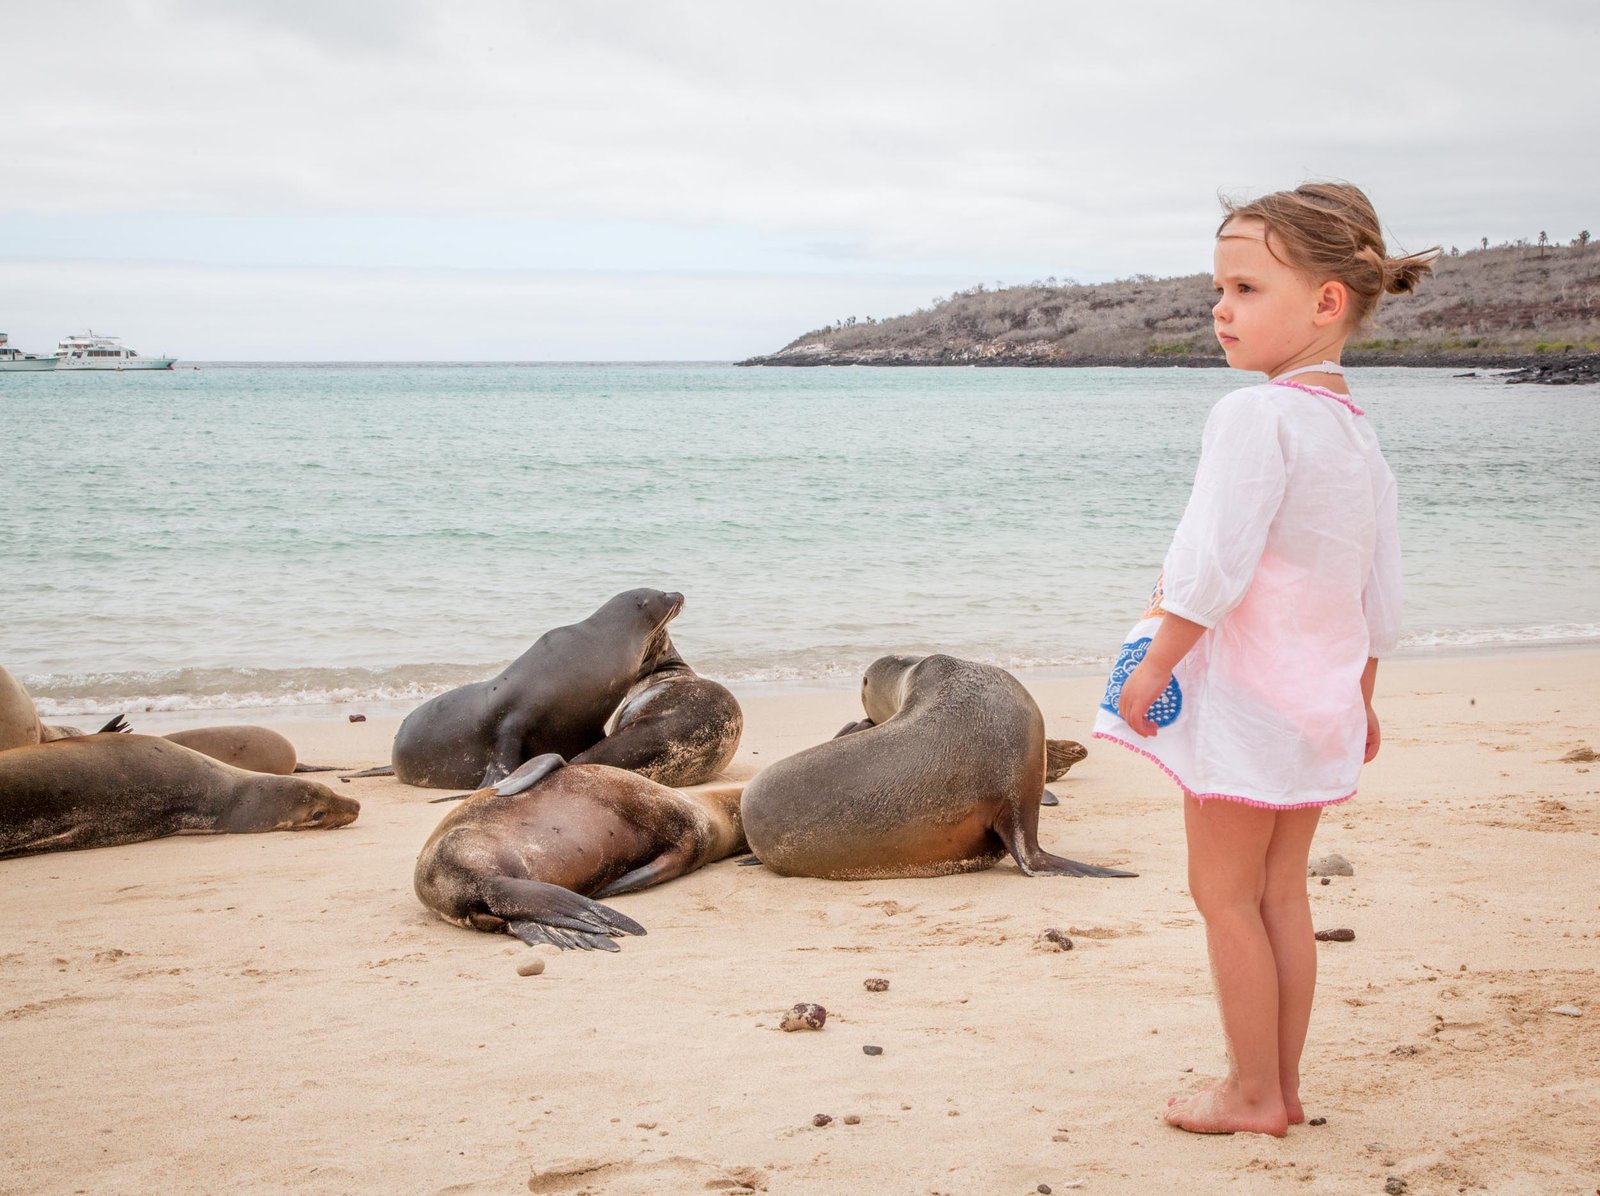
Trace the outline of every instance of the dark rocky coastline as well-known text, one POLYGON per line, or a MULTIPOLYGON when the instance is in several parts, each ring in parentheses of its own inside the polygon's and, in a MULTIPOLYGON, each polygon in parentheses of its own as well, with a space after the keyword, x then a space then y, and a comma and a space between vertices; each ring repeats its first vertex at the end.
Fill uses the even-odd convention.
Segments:
MULTIPOLYGON (((974 367, 979 368, 1093 368, 1116 367, 1159 368, 1218 368, 1227 366, 1222 356, 1159 356, 996 354, 953 353, 938 357, 922 357, 907 353, 884 353, 880 351, 858 354, 817 352, 783 353, 754 357, 735 363, 741 367, 768 366, 793 368, 864 366, 890 368, 974 367)), ((1600 384, 1600 355, 1505 354, 1441 353, 1406 354, 1358 352, 1344 354, 1344 364, 1355 367, 1395 367, 1448 368, 1475 371, 1507 371, 1504 382, 1551 385, 1600 384)))

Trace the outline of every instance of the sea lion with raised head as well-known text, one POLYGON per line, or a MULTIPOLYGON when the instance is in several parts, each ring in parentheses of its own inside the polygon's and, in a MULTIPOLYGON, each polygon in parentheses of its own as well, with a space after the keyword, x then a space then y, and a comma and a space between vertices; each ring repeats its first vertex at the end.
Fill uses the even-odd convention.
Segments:
POLYGON ((869 723, 770 765, 747 783, 741 810, 750 847, 764 864, 781 874, 836 879, 931 876, 987 869, 1009 851, 1025 874, 1124 877, 1134 873, 1084 864, 1044 852, 1037 841, 1038 813, 1048 763, 1043 717, 1028 691, 1005 670, 943 655, 880 657, 864 673, 862 697, 869 723))
POLYGON ((739 802, 742 783, 683 791, 662 786, 637 773, 602 765, 566 765, 553 753, 531 759, 496 786, 473 793, 440 822, 418 856, 413 885, 421 902, 445 920, 475 930, 510 933, 528 943, 616 951, 615 936, 646 933, 636 921, 591 899, 634 892, 687 873, 744 849, 739 802))
POLYGON ((394 740, 392 759, 396 777, 406 784, 438 788, 491 787, 536 755, 555 753, 571 759, 601 741, 608 718, 632 687, 674 653, 666 625, 683 608, 682 594, 637 588, 615 596, 581 622, 549 630, 497 677, 451 690, 424 703, 405 718, 394 740))
POLYGON ((97 734, 0 752, 0 858, 133 843, 180 833, 247 833, 340 827, 357 819, 360 804, 310 780, 250 772, 232 767, 159 737, 130 734, 97 734))
POLYGON ((668 787, 692 786, 712 780, 733 760, 743 730, 743 715, 737 699, 724 685, 698 675, 674 650, 628 692, 607 723, 603 740, 571 760, 573 764, 602 764, 633 771, 668 787))

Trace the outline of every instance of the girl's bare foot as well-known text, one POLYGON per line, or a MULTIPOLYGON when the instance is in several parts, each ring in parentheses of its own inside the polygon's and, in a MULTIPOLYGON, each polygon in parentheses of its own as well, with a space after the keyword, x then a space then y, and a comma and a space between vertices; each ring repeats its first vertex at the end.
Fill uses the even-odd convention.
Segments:
POLYGON ((1281 1098, 1270 1103, 1249 1103, 1236 1090, 1224 1085, 1200 1092, 1173 1105, 1164 1116, 1168 1123, 1190 1132, 1223 1134, 1239 1132, 1257 1132, 1281 1137, 1287 1134, 1288 1121, 1281 1098))
POLYGON ((1306 1120, 1304 1110, 1297 1094, 1292 1094, 1285 1092, 1283 1098, 1288 1124, 1293 1125, 1303 1124, 1306 1120))

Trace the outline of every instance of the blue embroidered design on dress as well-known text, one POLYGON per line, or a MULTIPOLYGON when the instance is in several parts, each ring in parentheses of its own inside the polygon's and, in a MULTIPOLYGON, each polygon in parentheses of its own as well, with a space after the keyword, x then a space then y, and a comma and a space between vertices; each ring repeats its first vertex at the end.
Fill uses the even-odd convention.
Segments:
MULTIPOLYGON (((1145 655, 1152 641, 1151 637, 1144 637, 1124 644, 1111 672, 1100 707, 1113 714, 1118 714, 1118 704, 1124 684, 1145 655)), ((1147 717, 1158 727, 1170 726, 1179 717, 1182 707, 1182 693, 1175 677, 1148 710, 1147 717)))

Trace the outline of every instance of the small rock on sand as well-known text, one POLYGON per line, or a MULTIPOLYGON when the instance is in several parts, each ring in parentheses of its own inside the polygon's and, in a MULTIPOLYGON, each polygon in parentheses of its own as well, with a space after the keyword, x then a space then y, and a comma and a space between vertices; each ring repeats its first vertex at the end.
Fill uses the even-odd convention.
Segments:
POLYGON ((785 1014, 780 1023, 780 1028, 785 1031, 812 1030, 820 1030, 825 1024, 827 1013, 824 1007, 813 1003, 798 1003, 785 1014))
POLYGON ((1579 1017, 1583 1016, 1581 1009, 1571 1005, 1561 1005, 1550 1008, 1549 1013, 1569 1017, 1579 1017))
POLYGON ((366 721, 366 716, 363 714, 354 713, 347 716, 350 723, 360 723, 366 721))
POLYGON ((1322 1126, 1327 1124, 1327 1117, 1316 1117, 1309 1120, 1308 1125, 1315 1127, 1322 1126))
POLYGON ((1561 762, 1576 763, 1587 763, 1600 762, 1600 753, 1587 745, 1573 750, 1560 757, 1561 762))
POLYGON ((870 978, 864 981, 864 986, 867 991, 872 992, 880 992, 887 991, 890 987, 888 979, 878 978, 870 978))
POLYGON ((1404 1179, 1394 1176, 1390 1176, 1386 1181, 1384 1191, 1391 1196, 1398 1196, 1407 1190, 1407 1183, 1404 1179))
POLYGON ((1308 866, 1308 875, 1312 877, 1345 876, 1354 876, 1353 867, 1346 858, 1335 853, 1311 861, 1308 866))
POLYGON ((871 1056, 879 1056, 883 1054, 883 1048, 878 1045, 864 1045, 862 1049, 864 1054, 871 1056))
POLYGON ((1314 936, 1317 941, 1338 942, 1347 942, 1354 941, 1355 937, 1354 930, 1347 928, 1338 928, 1326 930, 1316 931, 1314 936))
POLYGON ((545 969, 546 963, 542 957, 534 957, 523 962, 517 966, 517 974, 525 977, 541 975, 545 969))
POLYGON ((831 1123, 833 1119, 830 1115, 823 1113, 818 1113, 812 1119, 812 1124, 817 1127, 823 1127, 831 1123))
POLYGON ((844 1124, 851 1125, 856 1125, 860 1123, 861 1119, 859 1115, 851 1114, 846 1116, 842 1119, 844 1124))
POLYGON ((1036 942, 1035 947, 1040 950, 1068 951, 1072 950, 1074 945, 1072 939, 1066 934, 1057 928, 1049 928, 1044 931, 1036 942))

